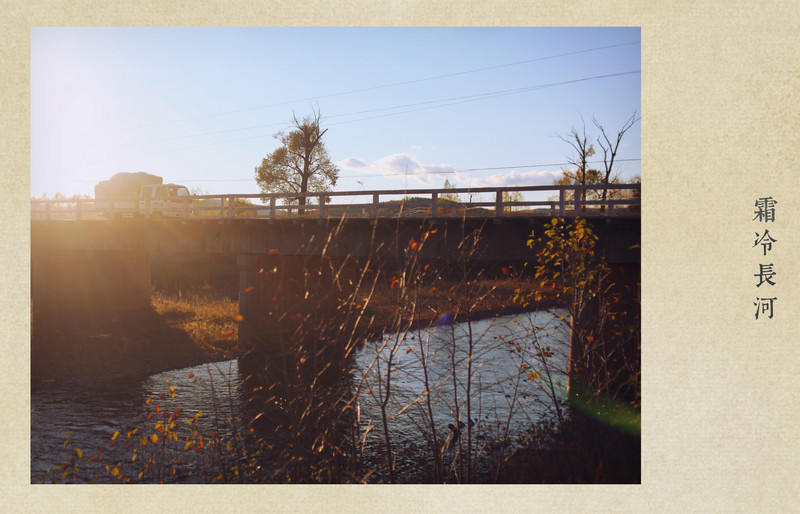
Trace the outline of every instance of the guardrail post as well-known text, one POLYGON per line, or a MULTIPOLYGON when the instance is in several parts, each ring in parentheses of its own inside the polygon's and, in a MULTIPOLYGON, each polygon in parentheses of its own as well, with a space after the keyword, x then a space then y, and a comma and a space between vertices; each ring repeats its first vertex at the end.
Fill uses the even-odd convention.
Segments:
POLYGON ((228 196, 228 220, 232 220, 234 216, 234 197, 232 196, 228 196))
POLYGON ((373 222, 377 221, 379 210, 379 197, 380 197, 379 193, 375 193, 374 195, 373 193, 373 200, 371 208, 371 218, 373 222))
POLYGON ((579 215, 580 211, 581 204, 581 200, 580 189, 576 188, 574 190, 574 215, 577 216, 579 215))
POLYGON ((503 191, 501 190, 496 191, 495 210, 495 223, 499 223, 504 215, 503 211, 504 207, 503 202, 503 191))
POLYGON ((433 192, 432 194, 431 209, 431 219, 432 221, 436 219, 438 215, 438 192, 433 192))
POLYGON ((325 199, 326 199, 324 195, 320 195, 319 198, 319 216, 320 220, 324 219, 326 210, 325 207, 325 199))
POLYGON ((275 219, 275 215, 276 197, 274 196, 270 196, 270 221, 274 220, 275 219))
POLYGON ((46 220, 50 220, 51 207, 51 203, 49 202, 48 202, 44 205, 46 205, 45 212, 45 218, 46 220))
POLYGON ((559 190, 559 217, 563 217, 565 213, 566 192, 563 188, 559 190))

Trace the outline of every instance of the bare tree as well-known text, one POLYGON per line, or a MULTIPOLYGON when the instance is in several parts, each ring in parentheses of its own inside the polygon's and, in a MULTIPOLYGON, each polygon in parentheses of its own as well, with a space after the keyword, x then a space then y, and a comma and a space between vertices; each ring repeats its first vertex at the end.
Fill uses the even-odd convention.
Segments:
MULTIPOLYGON (((640 119, 635 111, 624 124, 617 134, 613 143, 602 125, 593 116, 593 123, 601 131, 601 137, 598 137, 597 142, 603 152, 604 172, 603 185, 607 187, 610 181, 615 159, 618 152, 620 143, 625 133, 640 119)), ((604 189, 602 198, 605 202, 607 198, 607 189, 604 189)))
MULTIPOLYGON (((574 126, 566 136, 557 136, 571 146, 576 152, 575 156, 567 158, 567 162, 576 167, 577 180, 580 185, 587 185, 587 159, 596 153, 593 146, 590 142, 586 134, 585 122, 581 116, 582 127, 580 133, 574 126)), ((581 191, 581 202, 585 201, 586 193, 585 189, 581 191)))

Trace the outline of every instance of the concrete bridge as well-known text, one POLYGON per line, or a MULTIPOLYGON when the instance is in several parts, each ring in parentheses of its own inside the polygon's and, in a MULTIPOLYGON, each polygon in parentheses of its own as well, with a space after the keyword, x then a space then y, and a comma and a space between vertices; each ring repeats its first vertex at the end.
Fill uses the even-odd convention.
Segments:
MULTIPOLYGON (((326 193, 315 205, 299 206, 290 202, 277 209, 276 194, 266 199, 270 207, 250 205, 240 199, 264 195, 216 195, 219 200, 213 217, 192 205, 188 215, 178 219, 92 219, 89 200, 74 200, 71 210, 64 208, 65 200, 52 200, 43 210, 41 202, 32 207, 31 237, 32 301, 34 318, 77 315, 89 309, 102 310, 110 315, 150 308, 150 259, 154 254, 188 253, 236 254, 239 273, 240 343, 270 351, 262 335, 280 339, 287 329, 271 312, 275 298, 282 298, 284 314, 293 312, 297 319, 309 319, 305 314, 336 303, 365 262, 388 269, 400 266, 407 250, 422 241, 419 258, 437 266, 457 257, 464 238, 471 237, 477 242, 469 261, 487 267, 530 261, 534 255, 525 244, 531 232, 542 234, 544 224, 556 216, 585 216, 599 237, 601 252, 610 264, 639 265, 640 222, 638 193, 638 186, 618 186, 606 199, 584 200, 583 186, 523 188, 488 188, 469 192, 493 197, 493 202, 442 200, 443 195, 466 194, 466 190, 420 190, 403 192, 400 201, 380 201, 381 196, 399 195, 398 191, 326 193), (337 204, 328 200, 346 196, 369 195, 370 203, 337 204), (557 193, 549 200, 526 200, 521 194, 543 192, 557 193), (519 193, 512 202, 509 193, 519 193)), ((210 197, 193 197, 192 202, 210 197)))

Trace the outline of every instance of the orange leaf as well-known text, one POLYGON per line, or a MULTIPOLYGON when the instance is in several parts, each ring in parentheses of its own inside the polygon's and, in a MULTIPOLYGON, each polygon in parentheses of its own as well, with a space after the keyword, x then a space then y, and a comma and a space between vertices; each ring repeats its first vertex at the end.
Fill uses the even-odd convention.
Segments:
POLYGON ((244 317, 239 313, 238 313, 234 315, 234 320, 238 322, 239 322, 243 321, 244 317))
MULTIPOLYGON (((189 378, 193 378, 195 376, 194 373, 190 372, 191 373, 188 373, 187 377, 189 378)), ((149 400, 148 401, 149 403, 149 400)))
POLYGON ((247 292, 251 292, 255 290, 256 289, 252 286, 250 286, 245 289, 246 294, 247 292))
POLYGON ((209 284, 205 285, 204 285, 202 289, 207 290, 212 290, 213 288, 213 286, 209 284))
POLYGON ((151 434, 150 436, 150 440, 152 443, 156 443, 158 440, 158 435, 156 434, 151 434))
POLYGON ((390 286, 390 288, 394 288, 395 286, 399 281, 396 277, 394 279, 393 277, 390 286))
POLYGON ((278 255, 280 253, 278 249, 270 249, 268 253, 270 254, 268 255, 278 255))
POLYGON ((412 350, 412 348, 408 348, 406 352, 406 354, 410 353, 412 350))
POLYGON ((456 289, 457 285, 453 285, 450 289, 450 292, 454 291, 456 289))

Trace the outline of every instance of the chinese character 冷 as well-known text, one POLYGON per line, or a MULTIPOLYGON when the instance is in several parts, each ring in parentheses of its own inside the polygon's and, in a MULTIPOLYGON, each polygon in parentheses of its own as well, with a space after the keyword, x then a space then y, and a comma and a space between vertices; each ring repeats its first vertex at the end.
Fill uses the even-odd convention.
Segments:
POLYGON ((770 236, 768 230, 765 230, 763 235, 759 236, 759 232, 756 232, 756 239, 754 245, 754 247, 759 244, 763 245, 764 256, 767 252, 772 250, 772 243, 776 242, 776 240, 770 236))
POLYGON ((770 285, 774 285, 776 284, 770 280, 777 274, 772 270, 773 264, 759 264, 760 268, 760 272, 758 274, 754 274, 754 276, 759 278, 760 280, 756 287, 759 287, 766 282, 770 285))
POLYGON ((757 215, 752 219, 761 222, 775 222, 775 205, 777 202, 771 197, 765 197, 756 199, 755 206, 758 210, 753 212, 757 215))
POLYGON ((777 299, 776 297, 770 298, 757 298, 754 304, 757 308, 755 314, 755 318, 758 319, 760 314, 768 313, 768 318, 773 318, 773 302, 777 299))

